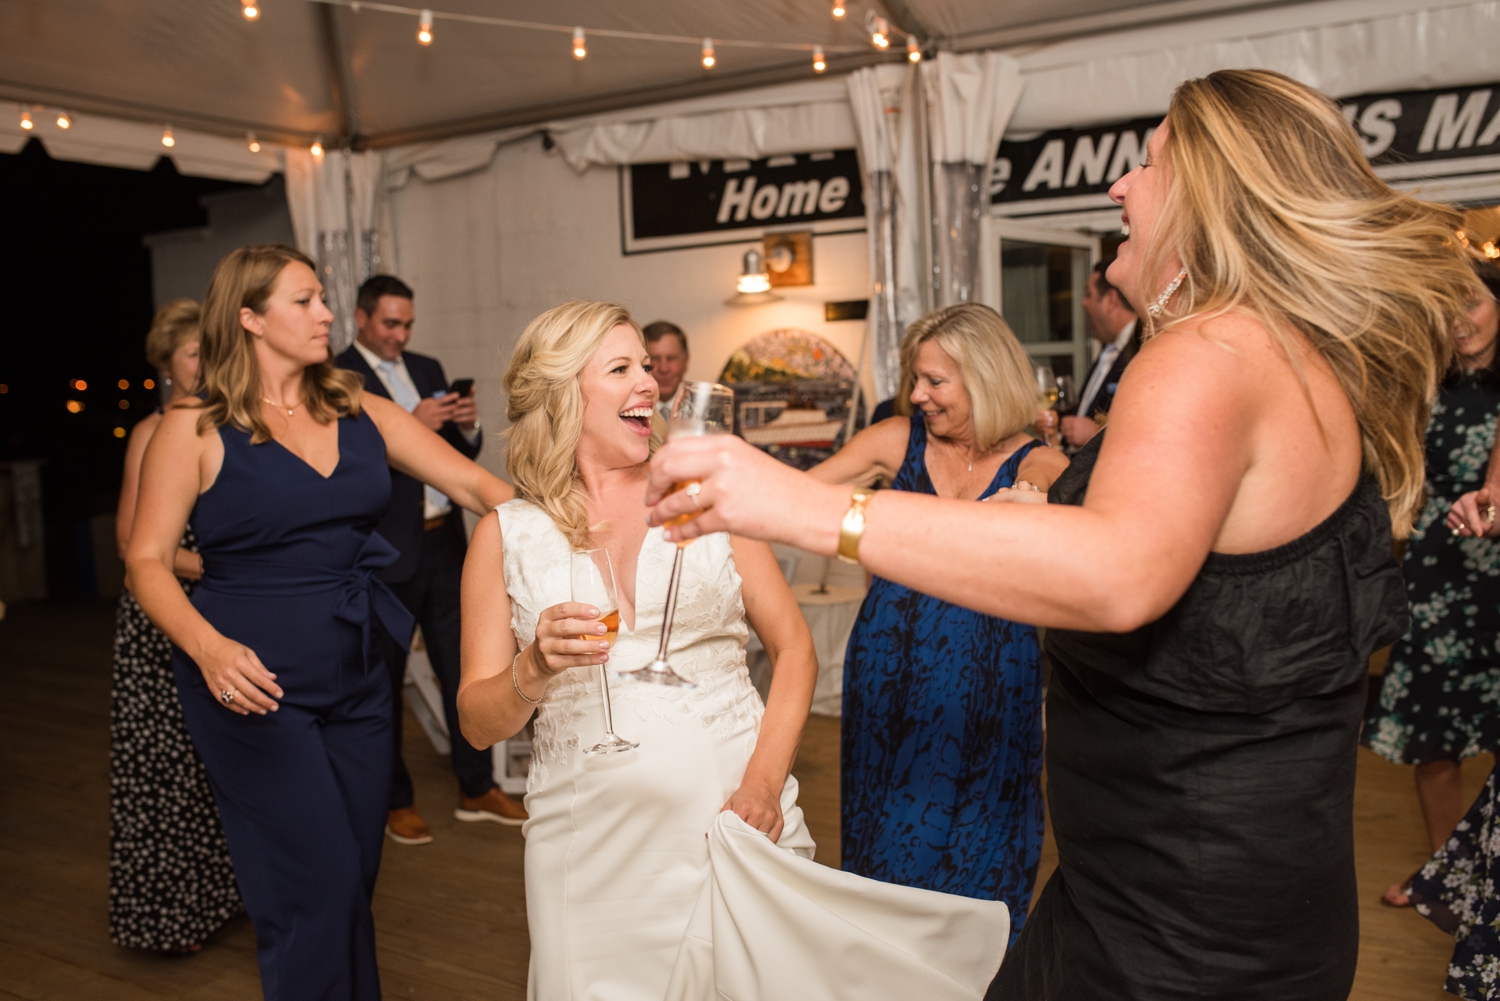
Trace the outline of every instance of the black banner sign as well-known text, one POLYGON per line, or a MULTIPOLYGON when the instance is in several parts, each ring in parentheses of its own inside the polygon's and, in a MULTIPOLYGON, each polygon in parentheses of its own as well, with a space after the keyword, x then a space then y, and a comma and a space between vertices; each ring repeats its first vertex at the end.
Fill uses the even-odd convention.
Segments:
MULTIPOLYGON (((1435 90, 1366 95, 1341 102, 1345 118, 1356 128, 1364 153, 1388 180, 1500 171, 1500 84, 1435 90)), ((1002 140, 990 184, 990 201, 1003 215, 1092 210, 1109 206, 1105 193, 1118 178, 1143 161, 1147 141, 1161 118, 1153 117, 1086 129, 1049 131, 1024 141, 1002 140)))
POLYGON ((632 165, 621 170, 624 252, 628 253, 752 240, 768 230, 805 229, 826 233, 863 230, 864 216, 861 176, 855 149, 777 156, 759 160, 722 160, 632 165))

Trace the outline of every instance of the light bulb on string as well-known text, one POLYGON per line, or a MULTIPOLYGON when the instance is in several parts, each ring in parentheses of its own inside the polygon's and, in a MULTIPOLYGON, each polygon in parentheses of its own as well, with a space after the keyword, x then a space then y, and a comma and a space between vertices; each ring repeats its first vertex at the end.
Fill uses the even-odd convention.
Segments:
POLYGON ((242 15, 246 20, 255 21, 260 15, 260 10, 256 0, 241 0, 242 4, 242 15))
POLYGON ((425 46, 430 45, 433 40, 433 12, 429 9, 424 9, 420 12, 419 29, 416 36, 419 43, 425 46))
POLYGON ((587 48, 584 29, 576 26, 573 30, 573 35, 572 54, 574 59, 581 61, 587 57, 587 48))
POLYGON ((170 126, 165 126, 161 138, 161 144, 165 147, 170 148, 175 146, 176 141, 170 126))
POLYGON ((20 113, 19 126, 22 130, 29 131, 34 130, 34 122, 30 111, 23 109, 20 113))
POLYGON ((320 137, 316 137, 309 149, 310 154, 316 158, 321 158, 324 154, 324 149, 320 137))
POLYGON ((840 0, 834 0, 831 10, 831 16, 836 20, 844 18, 847 12, 847 6, 840 0))
POLYGON ((922 58, 921 50, 916 38, 913 36, 908 36, 907 41, 907 57, 910 62, 915 63, 920 62, 922 58))
POLYGON ((821 46, 815 46, 813 56, 812 67, 816 73, 822 73, 826 70, 827 66, 823 50, 821 46))
POLYGON ((702 65, 704 69, 712 69, 716 64, 716 59, 712 39, 708 38, 704 38, 702 44, 702 65))
POLYGON ((875 47, 883 50, 889 48, 889 32, 888 23, 884 17, 875 17, 874 26, 871 37, 871 42, 875 47))
POLYGON ((65 111, 59 110, 55 121, 58 128, 65 131, 69 129, 72 124, 72 120, 69 114, 65 111))
POLYGON ((261 146, 254 132, 247 133, 247 145, 250 152, 257 153, 261 151, 261 146))

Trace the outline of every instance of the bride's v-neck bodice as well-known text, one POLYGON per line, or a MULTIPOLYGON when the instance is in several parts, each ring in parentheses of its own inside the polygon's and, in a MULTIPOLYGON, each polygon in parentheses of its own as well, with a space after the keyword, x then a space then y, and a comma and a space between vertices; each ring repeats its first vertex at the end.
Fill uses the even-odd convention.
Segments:
MULTIPOLYGON (((757 729, 763 706, 749 679, 744 650, 748 637, 740 586, 727 533, 717 533, 688 545, 668 660, 679 673, 699 687, 687 690, 617 679, 611 685, 617 731, 629 739, 630 718, 663 717, 717 729, 721 736, 757 729)), ((572 547, 544 509, 517 499, 499 507, 503 542, 505 584, 512 603, 513 629, 520 649, 531 643, 542 610, 571 600, 569 562, 572 547)), ((596 670, 574 668, 550 682, 534 728, 532 787, 546 779, 548 766, 559 761, 564 747, 576 750, 582 738, 591 746, 603 724, 595 708, 600 697, 596 670)), ((636 562, 635 629, 622 624, 608 663, 612 671, 626 672, 638 669, 654 658, 658 645, 675 545, 663 539, 660 527, 648 531, 636 562)))

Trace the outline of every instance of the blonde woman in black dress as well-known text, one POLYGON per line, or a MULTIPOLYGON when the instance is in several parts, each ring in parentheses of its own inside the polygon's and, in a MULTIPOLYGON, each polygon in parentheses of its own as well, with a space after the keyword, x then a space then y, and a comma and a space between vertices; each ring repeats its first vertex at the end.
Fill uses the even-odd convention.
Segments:
MULTIPOLYGON (((242 907, 218 813, 202 763, 186 730, 173 672, 170 641, 150 623, 128 589, 120 597, 115 638, 111 719, 110 929, 112 941, 123 946, 165 952, 197 952, 204 940, 242 907)), ((200 310, 197 303, 181 298, 160 309, 145 342, 148 360, 158 371, 170 403, 187 397, 197 384, 200 310)), ((128 442, 116 528, 122 557, 132 533, 143 454, 162 417, 160 409, 134 426, 128 442)), ((187 532, 176 555, 173 570, 189 594, 203 567, 191 531, 187 532)))
POLYGON ((1130 233, 1108 275, 1147 323, 1144 345, 1121 381, 1106 430, 1087 444, 1053 486, 1047 505, 997 504, 822 484, 727 436, 671 442, 653 457, 648 499, 654 524, 694 511, 697 518, 666 532, 672 541, 723 530, 859 560, 872 574, 987 614, 1045 626, 1053 671, 1046 702, 1047 799, 1060 861, 988 992, 988 999, 1323 1000, 1348 996, 1359 948, 1351 802, 1369 653, 1403 631, 1405 595, 1390 538, 1409 534, 1423 494, 1421 427, 1477 281, 1452 237, 1460 215, 1393 190, 1372 172, 1353 129, 1329 99, 1281 74, 1241 69, 1183 83, 1148 146, 1148 159, 1111 188, 1130 233), (671 492, 673 484, 695 480, 699 490, 671 492))

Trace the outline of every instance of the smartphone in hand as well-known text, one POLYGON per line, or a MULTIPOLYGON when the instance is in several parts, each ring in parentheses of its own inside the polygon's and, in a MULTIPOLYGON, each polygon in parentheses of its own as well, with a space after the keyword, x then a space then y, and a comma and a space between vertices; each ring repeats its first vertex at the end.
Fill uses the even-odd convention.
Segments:
POLYGON ((476 381, 472 378, 460 378, 452 382, 449 388, 449 392, 456 393, 462 397, 468 397, 473 395, 476 381))

